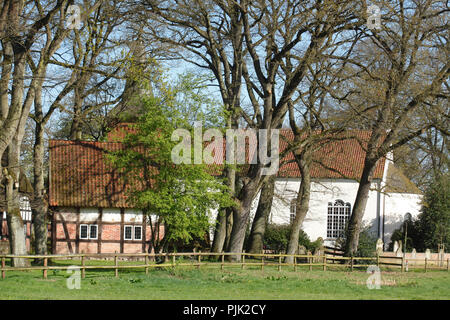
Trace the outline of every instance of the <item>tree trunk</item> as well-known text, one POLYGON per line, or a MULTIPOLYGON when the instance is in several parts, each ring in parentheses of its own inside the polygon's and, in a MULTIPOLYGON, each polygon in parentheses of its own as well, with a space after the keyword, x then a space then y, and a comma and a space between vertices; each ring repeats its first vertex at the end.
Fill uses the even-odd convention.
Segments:
POLYGON ((269 216, 271 211, 274 193, 275 179, 275 175, 268 180, 268 181, 262 188, 257 210, 254 218, 248 244, 247 251, 251 253, 263 253, 263 243, 264 235, 269 216))
POLYGON ((227 208, 226 213, 226 234, 224 246, 224 251, 229 251, 230 242, 232 229, 233 225, 233 212, 232 208, 227 208))
MULTIPOLYGON (((32 209, 35 240, 34 246, 35 248, 35 253, 39 255, 43 255, 47 254, 47 206, 44 199, 45 188, 44 181, 44 128, 41 121, 36 121, 34 155, 34 197, 33 201, 34 205, 32 209)), ((36 263, 42 263, 43 259, 38 259, 36 263)), ((40 114, 35 116, 40 117, 40 114)))
POLYGON ((230 236, 232 225, 232 219, 229 218, 232 216, 232 211, 230 208, 226 208, 219 211, 216 224, 214 238, 211 251, 219 253, 228 250, 230 236))
MULTIPOLYGON (((212 252, 216 252, 220 253, 221 252, 228 248, 229 238, 229 232, 226 231, 231 228, 227 227, 229 221, 230 211, 228 208, 220 211, 218 215, 217 220, 214 238, 212 248, 212 252)), ((227 181, 227 185, 230 189, 229 192, 234 196, 236 180, 235 178, 236 170, 232 168, 227 167, 226 170, 227 181)))
MULTIPOLYGON (((258 179, 255 179, 243 187, 241 191, 241 197, 240 206, 233 208, 233 224, 230 237, 229 249, 228 251, 232 253, 238 253, 242 252, 245 238, 246 231, 252 203, 258 190, 257 191, 256 184, 258 179)), ((228 257, 230 261, 241 261, 241 255, 231 255, 228 257)))
MULTIPOLYGON (((2 115, 1 117, 6 119, 1 121, 0 134, 0 160, 13 139, 20 124, 22 115, 25 111, 23 109, 24 84, 25 70, 25 53, 21 51, 20 53, 14 53, 14 66, 10 97, 2 96, 2 115), (7 108, 4 105, 9 98, 11 102, 7 108)), ((4 86, 4 81, 8 82, 7 86, 9 86, 10 80, 9 78, 7 79, 2 79, 2 86, 4 86)), ((5 50, 12 44, 7 43, 4 44, 5 50)), ((7 76, 9 76, 9 72, 7 72, 7 76)), ((6 65, 3 63, 2 67, 6 65)), ((4 75, 2 71, 2 78, 4 75)))
POLYGON ((344 252, 345 256, 353 256, 357 252, 359 241, 359 235, 361 227, 362 221, 365 211, 369 194, 371 183, 371 177, 373 172, 375 168, 376 160, 368 159, 366 159, 355 201, 350 219, 348 223, 344 252))
POLYGON ((79 141, 81 140, 82 136, 81 116, 76 110, 75 111, 72 121, 70 137, 70 140, 79 141))
POLYGON ((3 60, 1 65, 2 67, 0 82, 0 115, 1 125, 6 120, 9 110, 9 95, 8 93, 11 75, 12 68, 13 52, 12 46, 7 44, 2 44, 3 53, 3 60))
MULTIPOLYGON (((18 255, 26 255, 27 253, 25 232, 24 231, 24 224, 21 216, 20 209, 19 180, 20 170, 19 161, 20 149, 15 138, 8 147, 8 167, 6 179, 7 180, 6 191, 7 215, 8 232, 11 254, 18 255)), ((14 258, 12 261, 12 266, 17 267, 22 267, 29 266, 29 261, 25 258, 14 258)))
MULTIPOLYGON (((296 254, 298 249, 299 236, 302 224, 307 213, 309 209, 310 193, 311 186, 310 167, 309 169, 310 161, 307 159, 300 159, 298 163, 300 170, 302 179, 300 185, 296 201, 296 212, 294 220, 291 229, 290 237, 286 254, 296 254)), ((293 257, 286 257, 285 260, 286 263, 293 263, 294 261, 293 257)))
POLYGON ((215 252, 218 253, 222 252, 224 247, 226 235, 226 219, 227 215, 226 213, 226 209, 221 209, 218 214, 216 223, 214 237, 211 252, 215 252))
MULTIPOLYGON (((235 208, 233 211, 233 225, 230 238, 229 248, 228 252, 237 253, 242 252, 245 238, 245 234, 247 226, 248 218, 250 211, 250 206, 244 206, 240 208, 235 208)), ((241 255, 231 255, 227 257, 231 261, 241 261, 241 255)))

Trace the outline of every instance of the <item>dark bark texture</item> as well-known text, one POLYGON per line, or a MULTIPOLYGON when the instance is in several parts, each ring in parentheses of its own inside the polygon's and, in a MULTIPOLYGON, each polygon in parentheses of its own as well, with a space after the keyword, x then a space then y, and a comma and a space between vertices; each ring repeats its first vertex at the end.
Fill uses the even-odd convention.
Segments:
POLYGON ((263 253, 263 243, 265 230, 272 207, 273 198, 274 194, 275 180, 275 176, 272 176, 264 186, 261 190, 261 193, 256 213, 253 221, 248 244, 247 251, 251 253, 263 253))

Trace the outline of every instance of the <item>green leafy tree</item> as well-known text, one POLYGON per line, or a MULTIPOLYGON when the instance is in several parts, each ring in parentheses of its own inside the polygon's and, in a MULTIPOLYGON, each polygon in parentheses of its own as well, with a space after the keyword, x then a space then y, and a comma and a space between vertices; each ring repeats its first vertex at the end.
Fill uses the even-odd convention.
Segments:
POLYGON ((418 245, 419 249, 433 248, 443 247, 441 246, 444 245, 447 251, 450 247, 450 176, 448 173, 436 177, 432 184, 427 189, 424 196, 422 209, 419 215, 417 224, 420 231, 419 237, 416 237, 415 241, 418 245), (424 245, 420 248, 419 245, 424 245))
POLYGON ((177 111, 175 97, 171 94, 171 90, 167 90, 164 98, 146 97, 142 99, 143 112, 134 125, 134 132, 126 136, 123 149, 112 154, 110 158, 114 166, 119 169, 128 189, 129 201, 148 215, 152 234, 151 241, 156 252, 162 251, 167 252, 170 243, 182 241, 186 243, 195 238, 204 236, 210 226, 210 216, 213 209, 226 206, 231 204, 226 187, 219 178, 211 175, 212 171, 220 169, 200 164, 174 164, 171 155, 172 150, 179 142, 171 140, 172 133, 178 128, 184 128, 192 131, 188 120, 177 111), (160 231, 164 225, 164 234, 160 231))
POLYGON ((447 252, 450 247, 450 200, 449 193, 450 181, 448 173, 434 178, 432 183, 428 187, 425 193, 422 203, 422 211, 416 219, 408 219, 397 229, 392 234, 389 250, 392 250, 395 241, 400 241, 405 242, 405 230, 406 232, 406 250, 411 251, 414 247, 418 252, 423 252, 427 249, 436 250, 444 246, 447 252))

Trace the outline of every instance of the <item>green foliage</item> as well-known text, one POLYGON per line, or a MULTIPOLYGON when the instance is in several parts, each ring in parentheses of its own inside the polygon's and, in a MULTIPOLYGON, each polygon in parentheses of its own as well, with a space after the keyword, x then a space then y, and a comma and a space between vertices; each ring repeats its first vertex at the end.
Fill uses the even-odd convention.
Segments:
POLYGON ((143 280, 140 278, 133 278, 129 279, 129 282, 132 284, 137 283, 141 283, 143 280))
MULTIPOLYGON (((376 256, 376 248, 377 236, 371 231, 372 227, 369 225, 362 228, 359 235, 359 240, 358 249, 354 256, 357 257, 372 257, 376 256)), ((344 247, 346 239, 345 235, 348 233, 345 230, 344 236, 336 240, 336 245, 339 249, 344 250, 344 247)))
POLYGON ((201 164, 190 165, 184 164, 175 165, 172 161, 171 154, 173 148, 178 142, 171 141, 172 132, 178 128, 192 129, 187 119, 181 116, 176 107, 176 102, 169 89, 164 97, 142 97, 142 108, 144 112, 138 119, 134 126, 136 133, 127 135, 124 142, 126 146, 123 150, 117 151, 110 156, 113 165, 121 170, 127 186, 130 201, 134 207, 142 209, 146 213, 156 215, 165 227, 165 241, 182 241, 186 243, 196 237, 202 237, 210 225, 209 216, 211 209, 230 205, 229 193, 221 180, 210 175, 206 166, 201 164))
POLYGON ((437 250, 438 246, 443 244, 448 252, 450 246, 450 174, 447 173, 435 178, 431 185, 427 189, 424 196, 422 204, 423 206, 416 223, 416 227, 419 231, 418 234, 413 235, 414 239, 414 246, 421 251, 428 248, 437 250))
POLYGON ((366 227, 360 232, 358 249, 355 256, 360 257, 371 257, 376 256, 376 247, 377 237, 370 231, 370 227, 366 227))
MULTIPOLYGON (((281 252, 286 250, 289 240, 291 225, 286 225, 268 224, 265 231, 264 238, 264 244, 265 248, 269 250, 273 250, 277 252, 281 252)), ((314 252, 319 246, 319 240, 311 242, 307 234, 302 230, 300 230, 299 245, 303 245, 308 251, 314 252)))
MULTIPOLYGON (((209 78, 189 72, 179 74, 177 78, 173 80, 168 80, 166 74, 161 70, 154 73, 151 84, 143 84, 147 91, 152 92, 153 96, 158 97, 160 103, 166 111, 166 117, 171 121, 176 121, 183 118, 184 124, 183 128, 194 125, 194 121, 201 121, 204 127, 215 127, 219 128, 224 127, 224 108, 210 91, 207 85, 209 78)), ((143 107, 140 100, 143 97, 134 97, 134 105, 130 110, 126 110, 119 115, 122 122, 135 122, 138 115, 146 112, 145 107, 143 107)))
POLYGON ((418 220, 411 220, 413 219, 405 221, 398 229, 396 229, 393 233, 391 237, 391 242, 390 242, 388 250, 393 251, 394 241, 401 241, 404 246, 405 240, 405 233, 406 235, 406 250, 411 252, 414 247, 416 250, 423 251, 423 242, 418 220))
POLYGON ((423 252, 427 249, 432 249, 437 251, 443 244, 447 251, 450 247, 450 182, 449 175, 447 174, 436 178, 427 189, 422 202, 422 209, 417 219, 406 221, 397 229, 393 233, 389 249, 392 250, 394 241, 405 241, 405 223, 407 230, 406 250, 411 251, 414 247, 418 252, 423 252))
POLYGON ((276 276, 278 277, 271 275, 273 276, 269 276, 265 278, 268 280, 275 281, 285 280, 288 280, 288 277, 284 275, 282 276, 276 276))
POLYGON ((274 250, 277 252, 283 251, 286 249, 289 239, 290 225, 284 225, 268 224, 265 231, 264 238, 264 247, 269 250, 274 250))
POLYGON ((178 75, 177 80, 171 89, 171 93, 174 98, 174 107, 192 126, 194 121, 201 121, 206 129, 209 127, 221 128, 225 126, 223 119, 225 118, 223 108, 219 102, 215 99, 215 95, 212 95, 207 86, 207 82, 212 80, 204 76, 194 74, 189 72, 178 75))

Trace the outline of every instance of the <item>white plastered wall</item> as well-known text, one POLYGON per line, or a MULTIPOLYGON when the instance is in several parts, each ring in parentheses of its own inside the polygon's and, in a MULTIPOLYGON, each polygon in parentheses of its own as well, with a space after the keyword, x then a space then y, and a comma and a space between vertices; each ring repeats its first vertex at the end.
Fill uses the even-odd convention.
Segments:
MULTIPOLYGON (((334 203, 338 199, 353 206, 359 184, 355 180, 339 179, 325 179, 312 182, 309 209, 301 228, 308 234, 309 238, 313 241, 320 237, 325 240, 327 245, 332 245, 334 241, 327 239, 327 222, 328 202, 334 203)), ((269 221, 278 224, 286 224, 290 222, 290 204, 296 197, 300 183, 300 179, 278 179, 275 184, 275 196, 269 221)), ((363 221, 365 225, 371 225, 373 229, 371 231, 378 235, 380 211, 378 185, 379 181, 373 183, 369 196, 363 221)))

